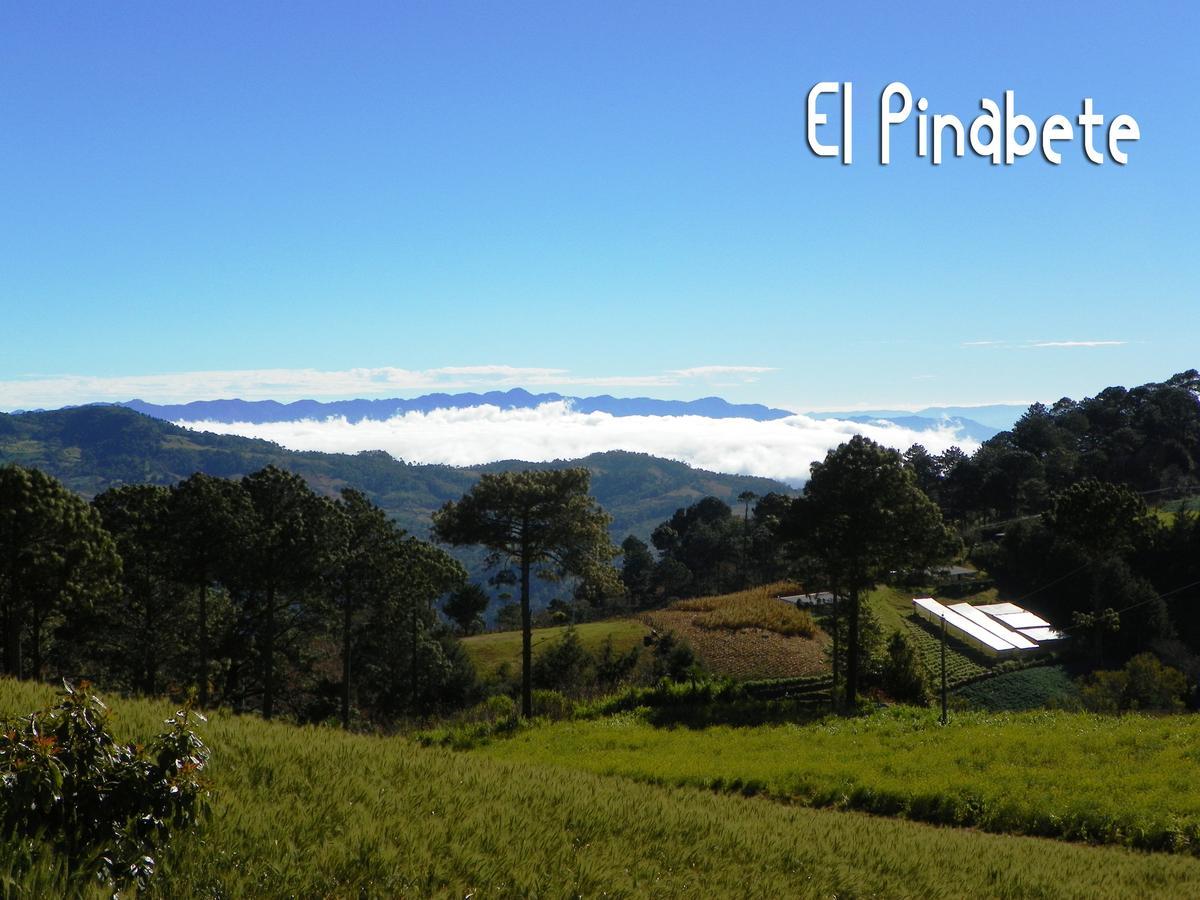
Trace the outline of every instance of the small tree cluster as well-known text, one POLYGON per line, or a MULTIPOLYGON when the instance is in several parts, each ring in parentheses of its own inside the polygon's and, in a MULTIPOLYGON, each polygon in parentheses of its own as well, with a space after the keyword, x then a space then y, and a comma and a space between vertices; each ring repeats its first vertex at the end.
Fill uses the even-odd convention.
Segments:
POLYGON ((737 497, 743 506, 737 513, 718 497, 705 497, 688 507, 678 509, 671 518, 656 527, 650 539, 659 555, 657 561, 645 543, 632 534, 622 544, 622 577, 627 593, 635 605, 645 605, 674 598, 722 593, 780 579, 788 566, 776 533, 777 520, 791 502, 786 496, 773 493, 760 497, 747 491, 737 497))
POLYGON ((880 684, 886 694, 899 702, 926 705, 930 699, 930 677, 924 662, 914 642, 901 631, 895 630, 888 640, 880 674, 880 684))
POLYGON ((699 665, 693 650, 688 643, 673 632, 669 631, 658 637, 654 644, 652 674, 657 678, 666 678, 673 681, 684 681, 699 674, 699 665))
POLYGON ((1187 687, 1185 676, 1176 669, 1162 664, 1153 654, 1145 653, 1132 657, 1121 670, 1096 671, 1086 680, 1081 690, 1081 697, 1085 707, 1100 712, 1114 712, 1138 710, 1167 711, 1178 711, 1183 708, 1187 687))
POLYGON ((579 694, 591 689, 611 689, 627 679, 636 667, 640 654, 640 648, 635 646, 625 653, 617 653, 609 636, 594 655, 584 647, 575 628, 569 625, 560 639, 548 647, 534 660, 532 678, 535 687, 554 690, 569 694, 579 694))

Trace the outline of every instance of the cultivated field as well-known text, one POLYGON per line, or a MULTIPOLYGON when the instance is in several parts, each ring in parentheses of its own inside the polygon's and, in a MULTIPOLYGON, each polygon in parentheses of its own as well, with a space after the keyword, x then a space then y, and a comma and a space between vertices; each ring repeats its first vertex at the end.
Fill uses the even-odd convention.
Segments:
POLYGON ((745 628, 755 628, 774 632, 784 636, 814 637, 817 629, 810 613, 778 599, 779 596, 798 592, 798 587, 786 581, 718 596, 700 597, 677 601, 667 607, 668 612, 698 612, 692 619, 693 624, 703 629, 734 631, 745 628))
POLYGON ((1014 711, 1053 708, 1079 708, 1079 688, 1061 665, 1040 666, 1002 674, 958 688, 953 695, 973 708, 995 711, 1014 711))
POLYGON ((479 750, 492 758, 625 776, 652 783, 760 793, 812 806, 856 809, 930 822, 973 826, 996 832, 1041 835, 1154 849, 1200 852, 1200 720, 1195 717, 1106 716, 1059 712, 954 715, 948 727, 938 725, 935 711, 897 708, 860 719, 831 718, 814 724, 695 729, 654 727, 633 712, 601 720, 568 722, 521 732, 510 739, 493 742, 479 750))
POLYGON ((1200 497, 1195 496, 1182 499, 1167 501, 1159 505, 1150 507, 1150 513, 1167 525, 1172 524, 1179 513, 1185 512, 1194 514, 1200 512, 1200 497))
MULTIPOLYGON (((934 628, 913 613, 912 600, 913 596, 923 596, 919 589, 880 586, 867 594, 865 600, 887 634, 897 629, 907 634, 914 642, 930 673, 940 677, 941 655, 941 640, 934 628)), ((952 687, 985 676, 997 662, 950 638, 946 650, 947 682, 952 687)), ((996 591, 991 590, 966 598, 969 603, 996 602, 996 591)))
POLYGON ((816 625, 810 614, 774 598, 781 593, 795 592, 795 585, 783 582, 730 594, 677 601, 667 608, 645 614, 645 618, 658 632, 672 631, 689 643, 707 669, 718 675, 742 679, 786 678, 818 674, 829 670, 826 651, 830 639, 816 625))
MULTIPOLYGON (((360 736, 218 714, 203 732, 214 753, 210 770, 214 815, 204 834, 179 846, 148 893, 164 897, 563 897, 572 896, 649 897, 960 897, 972 895, 1043 898, 1176 897, 1200 895, 1200 860, 924 826, 858 815, 791 807, 766 800, 649 785, 556 767, 551 778, 541 764, 507 763, 476 755, 416 747, 403 739, 360 736)), ((115 725, 126 739, 156 732, 170 708, 158 703, 113 699, 115 725)), ((24 713, 53 699, 47 688, 0 681, 0 714, 24 713)), ((66 887, 48 865, 22 880, 30 896, 64 896, 66 887)), ((0 853, 0 881, 8 870, 10 855, 0 853)))

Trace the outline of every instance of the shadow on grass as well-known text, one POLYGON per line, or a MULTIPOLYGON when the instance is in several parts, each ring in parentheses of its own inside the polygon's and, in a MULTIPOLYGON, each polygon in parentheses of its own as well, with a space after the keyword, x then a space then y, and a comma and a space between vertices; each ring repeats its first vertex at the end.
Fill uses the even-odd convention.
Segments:
POLYGON ((830 714, 830 702, 826 699, 818 701, 806 700, 781 700, 696 703, 665 706, 650 709, 646 715, 646 722, 656 727, 684 727, 696 730, 717 726, 750 727, 774 724, 797 723, 801 724, 816 721, 830 714))

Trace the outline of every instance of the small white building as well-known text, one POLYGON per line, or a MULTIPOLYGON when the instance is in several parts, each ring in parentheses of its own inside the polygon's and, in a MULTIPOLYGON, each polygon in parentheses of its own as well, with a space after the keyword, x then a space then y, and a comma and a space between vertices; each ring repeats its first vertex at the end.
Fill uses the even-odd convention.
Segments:
POLYGON ((779 596, 779 600, 790 603, 800 608, 809 608, 831 606, 835 600, 835 595, 831 592, 815 592, 813 593, 779 596))

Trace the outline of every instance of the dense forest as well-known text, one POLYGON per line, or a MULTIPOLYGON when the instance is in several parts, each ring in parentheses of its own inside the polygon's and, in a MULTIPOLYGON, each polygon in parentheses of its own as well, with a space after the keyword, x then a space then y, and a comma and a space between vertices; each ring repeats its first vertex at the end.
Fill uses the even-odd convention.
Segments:
POLYGON ((470 666, 434 609, 435 601, 465 583, 466 571, 444 551, 408 535, 361 493, 347 488, 336 501, 315 494, 299 476, 270 466, 236 481, 196 474, 173 486, 129 485, 108 489, 88 503, 39 470, 9 465, 0 470, 0 614, 4 630, 3 673, 16 677, 90 679, 111 687, 148 694, 196 690, 199 702, 312 721, 361 714, 380 722, 465 700, 473 682, 470 666))

